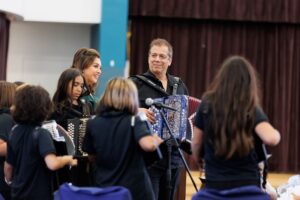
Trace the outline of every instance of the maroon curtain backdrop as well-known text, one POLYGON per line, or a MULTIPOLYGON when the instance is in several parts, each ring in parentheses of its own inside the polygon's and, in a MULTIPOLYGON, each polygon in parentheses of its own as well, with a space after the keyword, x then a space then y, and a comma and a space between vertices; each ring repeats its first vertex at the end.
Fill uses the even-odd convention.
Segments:
POLYGON ((0 14, 0 80, 6 80, 6 73, 7 55, 9 38, 9 27, 10 23, 8 19, 7 21, 5 14, 1 13, 0 14))
POLYGON ((205 19, 227 20, 244 21, 276 22, 300 23, 300 1, 296 0, 150 0, 129 0, 130 15, 135 16, 156 16, 167 18, 182 18, 205 19))
POLYGON ((173 62, 170 68, 170 73, 180 76, 188 86, 190 95, 200 98, 210 82, 220 64, 226 57, 236 54, 245 56, 256 67, 261 81, 262 91, 262 105, 271 122, 281 133, 282 138, 279 146, 268 148, 272 155, 269 161, 271 170, 283 172, 300 172, 300 138, 299 134, 300 114, 300 99, 299 95, 300 75, 300 26, 297 21, 300 17, 296 17, 300 11, 298 1, 287 0, 283 1, 269 1, 268 5, 263 1, 245 1, 231 0, 217 1, 221 4, 216 4, 216 0, 199 1, 195 0, 184 1, 172 0, 156 1, 130 0, 131 38, 130 42, 131 50, 130 60, 131 74, 139 74, 147 70, 147 55, 149 43, 153 38, 160 37, 169 40, 174 48, 173 62), (203 5, 206 12, 197 14, 196 8, 191 9, 190 3, 194 5, 203 5), (254 9, 257 5, 252 5, 251 2, 260 2, 264 13, 254 9), (229 12, 218 13, 222 7, 226 10, 236 10, 231 16, 229 12), (236 12, 241 14, 237 20, 228 20, 238 16, 236 12), (245 4, 250 5, 250 10, 244 9, 245 4), (188 8, 192 12, 190 16, 186 16, 188 8), (285 6, 279 8, 274 2, 285 6), (253 16, 249 22, 247 16, 253 16), (277 9, 271 11, 269 7, 277 9), (176 18, 172 19, 172 13, 176 18), (235 9, 234 5, 240 7, 235 9))

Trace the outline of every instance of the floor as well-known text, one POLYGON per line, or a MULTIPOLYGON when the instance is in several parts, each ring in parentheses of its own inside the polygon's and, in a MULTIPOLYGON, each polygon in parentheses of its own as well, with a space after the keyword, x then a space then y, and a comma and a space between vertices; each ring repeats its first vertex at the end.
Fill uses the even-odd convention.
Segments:
MULTIPOLYGON (((282 184, 287 183, 289 177, 293 176, 295 174, 281 173, 269 173, 268 176, 268 182, 270 182, 273 187, 276 188, 282 184)), ((193 185, 191 180, 189 176, 187 174, 186 181, 186 200, 190 200, 192 196, 195 192, 195 188, 193 185)), ((201 173, 195 171, 191 172, 191 173, 197 187, 198 188, 200 188, 201 184, 199 178, 200 174, 201 173)))

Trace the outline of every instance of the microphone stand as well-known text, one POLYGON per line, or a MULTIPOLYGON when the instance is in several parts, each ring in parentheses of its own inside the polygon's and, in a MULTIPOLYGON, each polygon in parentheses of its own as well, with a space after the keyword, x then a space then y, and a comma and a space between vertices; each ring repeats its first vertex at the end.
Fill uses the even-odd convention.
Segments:
MULTIPOLYGON (((174 145, 176 149, 179 153, 181 159, 190 178, 196 191, 197 193, 198 191, 198 190, 194 180, 191 174, 190 170, 188 166, 181 150, 179 147, 179 145, 175 137, 163 112, 162 113, 162 109, 158 109, 161 116, 169 132, 171 140, 173 140, 175 145, 174 145)), ((166 199, 170 199, 171 194, 170 193, 172 188, 171 185, 171 156, 172 146, 169 144, 167 144, 169 157, 168 163, 167 180, 169 192, 169 197, 166 199)))

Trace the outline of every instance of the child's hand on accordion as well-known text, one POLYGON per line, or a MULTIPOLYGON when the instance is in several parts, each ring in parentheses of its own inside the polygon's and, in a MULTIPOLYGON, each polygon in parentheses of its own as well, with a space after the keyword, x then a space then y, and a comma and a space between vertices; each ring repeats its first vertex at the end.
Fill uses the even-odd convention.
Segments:
POLYGON ((67 162, 66 165, 69 165, 70 168, 74 166, 77 166, 78 164, 78 160, 77 159, 73 159, 75 158, 71 155, 66 155, 61 157, 64 158, 66 161, 67 162))
POLYGON ((155 144, 156 142, 156 146, 158 146, 162 143, 165 142, 155 133, 153 134, 152 135, 154 139, 155 144))
POLYGON ((72 156, 71 159, 69 163, 70 168, 72 166, 77 166, 78 164, 78 160, 73 158, 72 156))
POLYGON ((53 170, 51 171, 57 170, 65 166, 69 165, 70 167, 75 166, 79 163, 78 162, 77 159, 74 159, 73 156, 69 155, 59 156, 54 155, 56 154, 51 153, 49 154, 47 154, 44 159, 46 164, 48 168, 48 169, 53 170))

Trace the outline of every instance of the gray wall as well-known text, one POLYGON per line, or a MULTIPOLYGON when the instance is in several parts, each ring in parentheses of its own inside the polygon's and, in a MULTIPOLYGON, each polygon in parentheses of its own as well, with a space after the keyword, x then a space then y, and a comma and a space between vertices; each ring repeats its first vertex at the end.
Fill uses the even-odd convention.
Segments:
POLYGON ((7 68, 7 81, 23 81, 32 84, 39 84, 48 90, 51 96, 52 96, 55 90, 59 76, 63 70, 70 66, 74 52, 81 47, 90 47, 90 39, 91 25, 85 24, 74 24, 27 22, 11 22, 10 37, 7 68))

